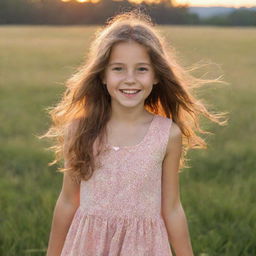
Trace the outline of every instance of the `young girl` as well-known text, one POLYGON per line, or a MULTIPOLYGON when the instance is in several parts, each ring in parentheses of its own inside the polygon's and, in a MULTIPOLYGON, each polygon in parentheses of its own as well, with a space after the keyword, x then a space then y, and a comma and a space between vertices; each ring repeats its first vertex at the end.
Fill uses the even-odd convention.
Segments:
POLYGON ((55 207, 47 254, 49 256, 172 256, 171 246, 177 256, 193 256, 186 217, 180 200, 179 187, 179 169, 184 166, 184 157, 188 148, 205 147, 207 143, 194 132, 209 133, 199 128, 198 119, 200 114, 217 123, 225 124, 219 120, 224 114, 210 114, 204 105, 192 95, 191 88, 213 80, 200 80, 187 73, 177 62, 173 53, 168 51, 164 41, 154 27, 147 15, 134 11, 115 16, 97 35, 91 46, 88 60, 67 83, 67 89, 60 103, 50 111, 54 124, 43 137, 56 137, 58 143, 52 147, 57 155, 54 163, 63 158, 65 167, 59 170, 64 172, 63 185, 55 207))

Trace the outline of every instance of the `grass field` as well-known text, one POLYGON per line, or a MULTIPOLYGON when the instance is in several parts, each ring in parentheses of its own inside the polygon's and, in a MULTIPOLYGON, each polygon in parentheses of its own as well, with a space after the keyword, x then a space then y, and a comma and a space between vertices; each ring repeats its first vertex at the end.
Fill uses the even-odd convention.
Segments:
MULTIPOLYGON (((210 104, 212 110, 229 112, 229 126, 222 127, 206 122, 204 127, 216 134, 212 136, 207 136, 208 149, 191 151, 189 155, 191 168, 183 171, 180 176, 182 200, 189 224, 191 238, 195 254, 199 256, 256 256, 256 209, 255 204, 256 172, 256 120, 255 95, 256 53, 255 49, 256 35, 256 28, 228 28, 165 26, 159 28, 169 42, 176 47, 180 61, 186 65, 204 60, 219 64, 197 73, 199 75, 209 72, 206 77, 211 78, 224 74, 224 80, 230 83, 229 85, 212 84, 207 86, 198 94, 210 104)), ((53 160, 53 154, 44 150, 48 142, 38 140, 36 136, 46 131, 50 121, 44 109, 56 103, 60 98, 64 88, 64 82, 74 71, 77 66, 82 62, 96 27, 1 26, 0 31, 0 146, 0 256, 45 255, 54 206, 62 184, 62 174, 56 172, 57 166, 48 167, 47 163, 53 160)))

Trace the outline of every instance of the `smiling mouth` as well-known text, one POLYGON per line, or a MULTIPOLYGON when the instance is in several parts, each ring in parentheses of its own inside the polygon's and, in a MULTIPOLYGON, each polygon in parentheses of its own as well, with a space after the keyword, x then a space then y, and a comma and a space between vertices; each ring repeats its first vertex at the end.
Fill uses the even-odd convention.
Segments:
POLYGON ((133 89, 135 90, 129 90, 131 89, 127 90, 123 90, 121 89, 118 91, 120 91, 124 94, 129 95, 133 95, 137 94, 142 90, 133 89))

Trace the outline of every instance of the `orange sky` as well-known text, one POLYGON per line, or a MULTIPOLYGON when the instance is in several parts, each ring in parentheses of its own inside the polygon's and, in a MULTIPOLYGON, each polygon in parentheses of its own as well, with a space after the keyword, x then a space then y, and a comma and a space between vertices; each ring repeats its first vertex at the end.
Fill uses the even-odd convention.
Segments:
MULTIPOLYGON (((173 3, 176 4, 187 4, 191 6, 224 6, 241 7, 239 6, 249 7, 256 6, 256 0, 173 0, 173 3)), ((89 1, 92 2, 96 2, 101 0, 76 0, 77 2, 81 2, 81 3, 89 1)), ((60 1, 67 2, 72 0, 62 0, 60 1)), ((140 2, 143 0, 131 0, 134 1, 140 2)), ((159 0, 150 0, 153 2, 153 1, 157 2, 159 0)))

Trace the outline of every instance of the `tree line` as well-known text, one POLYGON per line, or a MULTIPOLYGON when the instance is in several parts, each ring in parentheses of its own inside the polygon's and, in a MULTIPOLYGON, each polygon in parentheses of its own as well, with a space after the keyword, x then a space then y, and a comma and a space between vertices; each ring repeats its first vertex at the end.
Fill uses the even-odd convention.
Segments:
POLYGON ((140 4, 131 3, 127 0, 118 1, 106 0, 102 0, 96 3, 86 2, 88 3, 79 3, 75 1, 64 2, 60 0, 0 0, 0 24, 50 24, 54 25, 95 24, 103 24, 110 17, 122 11, 138 8, 142 11, 148 13, 157 24, 170 24, 213 25, 229 25, 227 26, 237 25, 241 26, 256 25, 256 11, 238 10, 228 15, 216 16, 206 19, 200 19, 198 15, 190 13, 187 5, 174 7, 171 0, 163 0, 156 4, 151 4, 144 2, 140 4))
POLYGON ((249 10, 241 8, 234 11, 229 14, 225 15, 216 15, 208 18, 201 21, 202 24, 207 25, 227 26, 256 26, 256 11, 254 10, 249 10))

